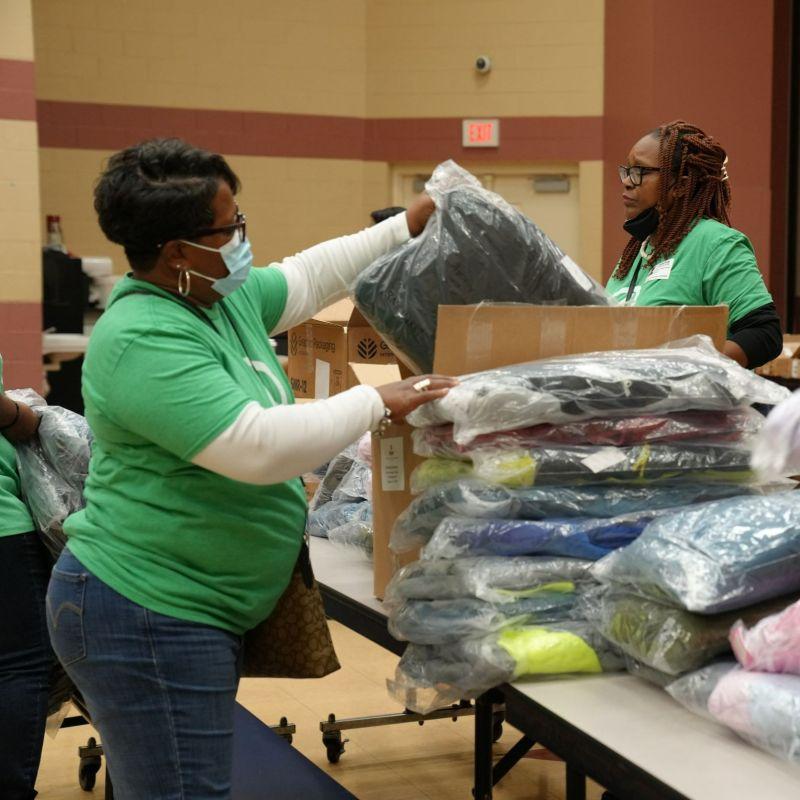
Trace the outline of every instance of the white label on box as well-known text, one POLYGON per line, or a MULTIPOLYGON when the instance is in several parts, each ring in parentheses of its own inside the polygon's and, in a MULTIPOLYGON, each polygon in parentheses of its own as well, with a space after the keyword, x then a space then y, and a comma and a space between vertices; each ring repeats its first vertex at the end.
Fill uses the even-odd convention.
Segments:
POLYGON ((577 283, 584 289, 588 291, 592 289, 592 283, 590 279, 576 263, 567 255, 565 255, 560 262, 570 274, 577 283))
POLYGON ((582 459, 582 463, 590 470, 594 473, 601 472, 626 460, 628 456, 621 449, 613 447, 606 447, 587 457, 582 459))
POLYGON ((381 439, 380 443, 381 465, 381 487, 384 492, 405 491, 404 443, 402 436, 381 439))
POLYGON ((669 279, 674 262, 674 259, 670 258, 654 266, 646 280, 646 282, 657 280, 664 280, 669 279))
POLYGON ((315 363, 315 399, 327 399, 330 395, 330 366, 329 362, 317 359, 315 363))

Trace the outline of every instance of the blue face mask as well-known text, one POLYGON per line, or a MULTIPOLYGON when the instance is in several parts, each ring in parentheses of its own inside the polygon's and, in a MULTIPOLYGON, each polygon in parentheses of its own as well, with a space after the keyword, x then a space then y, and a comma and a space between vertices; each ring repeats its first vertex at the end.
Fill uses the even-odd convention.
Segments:
POLYGON ((253 257, 249 239, 242 240, 240 232, 237 228, 230 241, 220 248, 214 248, 183 240, 184 243, 197 248, 220 254, 229 272, 227 276, 216 279, 199 272, 188 270, 190 274, 204 279, 212 283, 212 289, 224 297, 228 296, 245 283, 253 265, 253 257))

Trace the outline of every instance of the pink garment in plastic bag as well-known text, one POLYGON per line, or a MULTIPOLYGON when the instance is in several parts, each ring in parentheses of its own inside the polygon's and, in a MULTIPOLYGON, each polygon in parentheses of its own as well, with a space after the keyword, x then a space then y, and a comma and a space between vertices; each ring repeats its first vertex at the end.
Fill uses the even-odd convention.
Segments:
POLYGON ((765 618, 748 630, 742 621, 738 621, 732 628, 729 636, 732 648, 738 661, 746 670, 776 673, 788 673, 800 675, 800 600, 779 613, 765 618))

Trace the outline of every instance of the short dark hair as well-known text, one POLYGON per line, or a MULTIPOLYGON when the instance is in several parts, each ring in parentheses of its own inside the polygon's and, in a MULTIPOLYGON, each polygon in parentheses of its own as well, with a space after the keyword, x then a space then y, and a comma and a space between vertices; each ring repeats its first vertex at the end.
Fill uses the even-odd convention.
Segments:
POLYGON ((407 209, 403 207, 390 207, 386 208, 374 210, 369 214, 375 224, 379 223, 403 212, 407 209))
POLYGON ((240 187, 239 179, 221 155, 202 150, 176 138, 164 138, 144 141, 112 155, 94 189, 94 205, 102 231, 109 240, 123 246, 130 265, 141 272, 154 268, 163 242, 190 236, 196 231, 213 224, 212 202, 219 188, 219 181, 227 183, 233 193, 237 193, 240 187))

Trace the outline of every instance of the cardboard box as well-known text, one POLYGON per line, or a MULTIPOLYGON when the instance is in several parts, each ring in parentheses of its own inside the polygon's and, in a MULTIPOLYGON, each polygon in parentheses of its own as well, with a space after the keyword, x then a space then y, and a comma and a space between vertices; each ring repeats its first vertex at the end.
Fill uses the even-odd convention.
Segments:
POLYGON ((348 368, 350 364, 387 365, 396 364, 396 358, 386 343, 375 331, 349 300, 343 300, 323 310, 312 319, 291 329, 288 333, 288 374, 296 398, 325 399, 357 384, 352 372, 348 368))
POLYGON ((756 369, 756 373, 769 377, 777 377, 785 379, 800 379, 800 334, 785 334, 783 338, 783 349, 781 354, 774 360, 756 369))
MULTIPOLYGON (((727 335, 727 310, 726 306, 704 307, 584 307, 505 305, 483 304, 478 306, 441 306, 439 310, 434 366, 434 371, 441 374, 458 375, 554 356, 599 351, 650 348, 698 334, 707 334, 721 350, 727 335)), ((390 551, 388 545, 392 528, 397 517, 411 502, 412 497, 408 489, 411 472, 423 460, 413 453, 409 425, 395 425, 381 438, 373 437, 374 592, 381 599, 389 579, 400 566, 417 558, 417 553, 404 554, 400 557, 390 551)))

